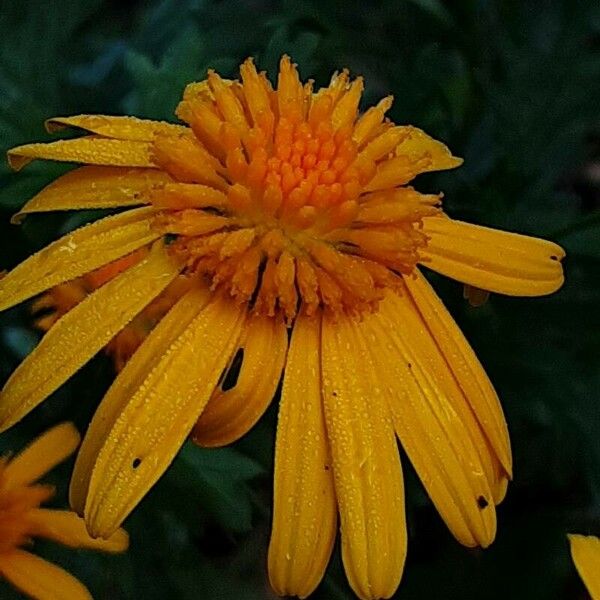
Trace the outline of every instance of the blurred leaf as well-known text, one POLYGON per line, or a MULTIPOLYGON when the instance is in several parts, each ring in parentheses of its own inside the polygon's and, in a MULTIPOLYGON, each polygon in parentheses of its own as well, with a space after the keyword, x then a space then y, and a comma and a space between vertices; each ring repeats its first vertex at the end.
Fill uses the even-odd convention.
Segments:
POLYGON ((125 66, 135 84, 134 91, 126 101, 126 111, 141 117, 170 120, 175 120, 174 110, 181 98, 185 84, 204 78, 206 69, 204 38, 193 24, 188 24, 177 36, 156 67, 149 57, 133 50, 129 51, 126 57, 125 66))
POLYGON ((265 472, 258 463, 230 448, 210 449, 201 449, 188 442, 184 447, 169 472, 169 478, 173 478, 178 486, 183 486, 198 499, 201 504, 222 526, 231 531, 244 532, 251 528, 252 520, 252 498, 249 481, 265 472))
POLYGON ((418 6, 438 19, 444 24, 449 25, 452 23, 452 18, 449 12, 439 0, 408 0, 418 6))
MULTIPOLYGON (((578 220, 567 227, 563 228, 555 233, 554 237, 566 246, 569 252, 585 257, 598 259, 600 261, 600 212, 596 212, 578 220)), ((600 268, 600 262, 598 267, 600 268)))

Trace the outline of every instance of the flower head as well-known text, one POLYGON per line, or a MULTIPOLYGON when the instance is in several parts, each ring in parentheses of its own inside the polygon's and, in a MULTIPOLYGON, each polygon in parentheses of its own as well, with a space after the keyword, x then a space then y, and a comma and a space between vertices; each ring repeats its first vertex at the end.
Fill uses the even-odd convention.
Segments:
POLYGON ((125 206, 129 209, 70 233, 21 264, 0 282, 0 307, 7 307, 146 247, 145 257, 111 278, 62 316, 7 382, 0 399, 0 425, 8 428, 47 396, 179 278, 185 278, 188 286, 121 370, 92 421, 78 457, 71 486, 71 502, 95 536, 110 536, 165 470, 189 433, 200 446, 218 446, 237 440, 255 424, 270 402, 284 372, 276 445, 273 533, 269 553, 269 576, 276 592, 305 597, 318 585, 331 553, 339 515, 344 565, 351 585, 360 598, 390 597, 399 583, 406 553, 403 482, 395 435, 400 439, 441 516, 459 541, 468 546, 489 546, 496 532, 495 505, 503 499, 512 466, 508 433, 497 396, 472 350, 419 270, 421 264, 476 288, 504 294, 532 296, 553 293, 562 283, 562 249, 551 242, 454 221, 441 212, 441 194, 422 194, 407 185, 418 173, 455 167, 462 163, 443 145, 413 126, 396 126, 385 117, 391 98, 359 114, 362 79, 351 81, 347 71, 334 75, 330 85, 314 92, 312 82, 302 84, 295 66, 283 56, 276 88, 248 59, 241 67, 241 81, 227 81, 210 71, 207 81, 188 85, 177 113, 185 126, 126 117, 82 116, 51 119, 49 129, 70 126, 88 131, 86 137, 18 147, 8 153, 15 169, 36 158, 88 163, 42 190, 16 216, 50 210, 125 206))
POLYGON ((83 585, 62 569, 22 549, 23 546, 31 546, 33 537, 44 537, 75 548, 87 548, 110 552, 121 552, 128 548, 128 536, 123 530, 118 530, 106 540, 94 539, 90 537, 81 518, 73 512, 41 508, 41 504, 50 499, 54 494, 53 486, 36 483, 39 478, 70 455, 79 444, 79 435, 71 424, 66 423, 49 430, 13 459, 3 458, 0 462, 0 574, 22 591, 33 598, 42 600, 60 597, 76 600, 91 599, 90 594, 83 585))

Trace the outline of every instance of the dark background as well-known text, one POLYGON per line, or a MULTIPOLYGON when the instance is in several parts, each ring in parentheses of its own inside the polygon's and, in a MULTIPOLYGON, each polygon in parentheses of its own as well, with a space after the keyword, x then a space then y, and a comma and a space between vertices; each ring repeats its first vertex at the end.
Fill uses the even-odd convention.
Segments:
MULTIPOLYGON (((481 308, 471 308, 462 298, 461 285, 433 277, 434 285, 476 349, 502 399, 511 432, 515 458, 515 479, 499 512, 498 540, 487 551, 463 549, 450 537, 406 461, 409 556, 397 599, 555 599, 587 597, 570 561, 566 532, 600 533, 600 142, 600 7, 596 2, 467 0, 444 3, 438 0, 360 2, 356 0, 235 1, 169 0, 125 3, 114 0, 0 0, 0 150, 26 142, 48 140, 42 121, 51 116, 93 112, 170 119, 186 82, 203 79, 209 66, 236 77, 238 64, 251 54, 272 76, 284 51, 299 63, 301 75, 324 86, 333 71, 345 66, 366 78, 365 105, 393 92, 396 99, 390 115, 398 123, 412 123, 445 142, 466 162, 458 171, 418 179, 420 191, 445 191, 445 208, 454 217, 552 239, 566 247, 566 284, 557 294, 541 299, 493 297, 481 308)), ((88 585, 96 599, 256 599, 272 597, 265 576, 271 505, 271 479, 276 403, 258 426, 235 447, 208 451, 186 446, 172 467, 126 523, 132 542, 128 555, 114 557, 70 550, 36 541, 35 551, 65 566, 88 585)), ((54 238, 98 214, 33 215, 20 228, 9 224, 9 216, 32 195, 68 167, 39 162, 17 175, 0 166, 0 266, 7 269, 54 238)), ((83 431, 112 377, 111 363, 101 354, 14 429, 0 436, 0 450, 16 449, 54 423, 73 419, 83 431)), ((0 376, 4 380, 38 340, 26 304, 2 314, 0 376)), ((334 600, 352 598, 336 554, 316 597, 334 600)), ((60 491, 57 503, 64 506, 70 463, 52 473, 60 491)), ((17 597, 0 581, 0 598, 17 597)))

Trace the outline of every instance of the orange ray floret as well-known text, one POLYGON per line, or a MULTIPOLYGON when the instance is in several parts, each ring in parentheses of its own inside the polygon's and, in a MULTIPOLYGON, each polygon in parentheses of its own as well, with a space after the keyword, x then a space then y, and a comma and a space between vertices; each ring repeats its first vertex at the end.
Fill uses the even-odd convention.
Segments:
POLYGON ((274 519, 269 554, 269 578, 276 593, 306 597, 322 579, 340 521, 342 558, 351 587, 364 600, 392 596, 401 578, 407 544, 402 475, 396 442, 399 438, 442 519, 461 544, 488 547, 496 533, 496 504, 502 501, 513 471, 508 430, 498 398, 478 359, 420 270, 419 264, 464 283, 471 303, 483 302, 487 291, 516 296, 550 295, 562 285, 562 249, 552 242, 455 221, 442 212, 442 194, 421 193, 408 184, 421 173, 457 167, 462 163, 441 143, 411 125, 396 125, 386 118, 391 96, 359 114, 364 82, 343 69, 322 89, 301 81, 297 67, 284 55, 275 86, 250 58, 240 68, 241 80, 228 80, 210 70, 206 81, 188 84, 176 112, 183 126, 131 118, 81 115, 50 120, 49 128, 69 126, 89 134, 76 139, 23 146, 9 151, 9 160, 16 169, 37 158, 86 163, 41 191, 16 216, 52 210, 125 207, 124 211, 70 233, 34 255, 0 280, 0 309, 44 293, 35 302, 39 327, 49 331, 12 376, 0 395, 0 428, 7 428, 38 404, 106 344, 120 371, 94 416, 77 459, 69 499, 94 536, 109 538, 166 469, 189 433, 198 445, 219 446, 238 440, 257 422, 282 382, 275 460, 274 519))

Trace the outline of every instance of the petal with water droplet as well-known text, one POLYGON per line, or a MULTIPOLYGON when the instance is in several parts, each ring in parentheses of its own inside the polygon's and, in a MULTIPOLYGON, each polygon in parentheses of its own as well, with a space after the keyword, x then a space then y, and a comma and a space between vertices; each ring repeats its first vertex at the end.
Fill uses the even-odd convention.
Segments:
POLYGON ((325 427, 321 394, 320 359, 320 317, 309 317, 300 313, 295 323, 286 365, 278 421, 275 458, 273 527, 268 555, 269 575, 272 586, 278 594, 305 597, 312 593, 322 578, 331 553, 336 532, 337 515, 330 456, 325 427))
POLYGON ((565 255, 564 250, 556 244, 545 240, 457 221, 444 216, 423 218, 423 231, 429 238, 426 246, 419 251, 422 265, 458 281, 492 292, 514 296, 538 296, 550 294, 560 288, 564 281, 561 260, 565 255))
POLYGON ((68 312, 45 334, 40 343, 26 358, 13 373, 0 394, 0 430, 4 430, 16 423, 55 390, 112 339, 137 314, 157 296, 180 272, 160 242, 147 258, 122 273, 92 293, 68 312))
POLYGON ((12 217, 11 222, 19 223, 24 216, 32 213, 63 210, 108 208, 146 204, 150 203, 149 192, 158 185, 169 183, 173 180, 165 173, 156 169, 105 167, 107 166, 85 166, 73 170, 60 177, 44 188, 23 206, 21 210, 12 217))
POLYGON ((19 146, 8 151, 7 156, 10 167, 17 171, 36 159, 40 159, 96 165, 101 165, 123 167, 156 167, 152 155, 152 143, 148 142, 134 141, 106 138, 94 135, 90 135, 81 138, 60 140, 48 143, 36 143, 19 146))
POLYGON ((110 537, 163 473, 174 458, 209 399, 238 342, 245 316, 245 306, 239 306, 227 298, 218 297, 199 313, 156 362, 152 369, 112 424, 95 463, 89 485, 84 514, 91 536, 110 537))
POLYGON ((152 142, 157 133, 178 135, 182 133, 190 132, 190 128, 180 125, 172 124, 167 122, 136 118, 131 116, 88 115, 84 114, 67 117, 54 117, 46 121, 46 129, 50 133, 71 127, 88 131, 105 137, 123 140, 152 142))
POLYGON ((465 545, 486 547, 493 541, 496 530, 496 517, 488 477, 470 431, 463 419, 468 418, 475 422, 462 405, 460 392, 452 388, 449 379, 443 375, 441 363, 424 331, 414 306, 405 294, 401 297, 391 293, 381 304, 378 312, 367 317, 360 326, 372 342, 370 349, 385 389, 396 432, 435 506, 455 537, 465 545))
POLYGON ((162 235, 151 228, 151 223, 154 212, 153 208, 138 208, 105 218, 71 232, 25 260, 0 280, 0 310, 6 309, 59 284, 73 279, 98 268, 158 239, 162 235))
POLYGON ((367 350, 368 340, 348 316, 335 321, 330 317, 324 316, 322 332, 322 364, 323 394, 327 429, 333 461, 335 488, 340 512, 343 562, 351 587, 361 599, 389 598, 398 586, 402 573, 406 555, 407 538, 404 507, 403 481, 400 461, 389 410, 386 404, 380 380, 381 374, 367 350))
POLYGON ((100 404, 94 415, 77 456, 71 480, 69 495, 70 506, 79 514, 83 515, 90 480, 96 458, 117 418, 154 366, 166 353, 169 348, 207 304, 211 295, 208 289, 203 287, 195 287, 182 297, 160 321, 119 373, 100 404))
POLYGON ((507 425, 498 397, 489 379, 477 357, 462 333, 433 289, 422 274, 417 271, 415 278, 405 278, 407 291, 416 305, 423 327, 423 335, 433 339, 472 409, 474 415, 489 441, 506 474, 510 478, 512 471, 512 459, 507 425))
POLYGON ((287 345, 287 331, 282 319, 265 316, 252 316, 249 320, 240 345, 243 357, 237 381, 233 387, 224 391, 221 387, 217 387, 192 432, 192 440, 200 446, 221 446, 234 442, 248 432, 260 418, 269 405, 277 388, 285 360, 287 345))

